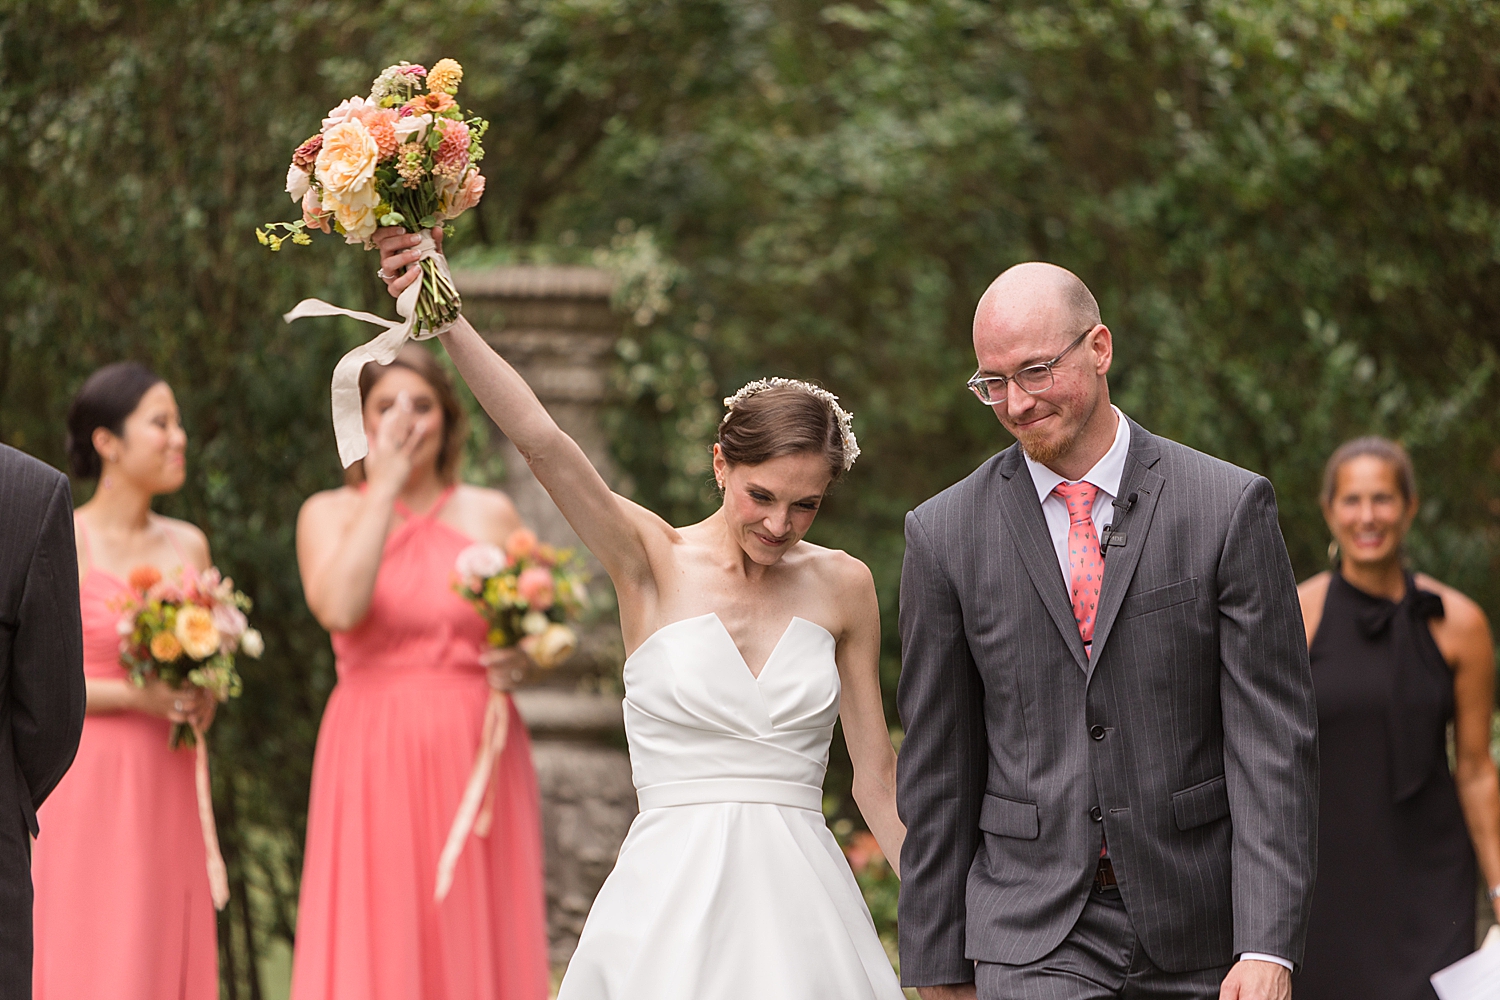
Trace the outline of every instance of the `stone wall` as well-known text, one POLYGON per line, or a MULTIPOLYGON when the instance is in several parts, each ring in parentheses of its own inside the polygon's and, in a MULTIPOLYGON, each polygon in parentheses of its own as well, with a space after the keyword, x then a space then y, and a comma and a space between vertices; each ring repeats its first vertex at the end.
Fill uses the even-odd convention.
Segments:
MULTIPOLYGON (((622 648, 609 582, 590 556, 594 575, 590 585, 599 606, 582 631, 580 650, 570 662, 515 697, 530 730, 541 795, 546 854, 549 937, 553 964, 561 967, 571 955, 595 894, 614 864, 618 849, 637 808, 624 741, 619 679, 622 648)), ((510 266, 454 272, 466 315, 488 342, 519 370, 561 427, 576 440, 608 483, 619 485, 600 418, 621 320, 610 307, 611 277, 604 271, 581 267, 510 266)), ((506 469, 503 487, 542 540, 561 546, 579 546, 578 539, 511 443, 491 427, 506 469)))

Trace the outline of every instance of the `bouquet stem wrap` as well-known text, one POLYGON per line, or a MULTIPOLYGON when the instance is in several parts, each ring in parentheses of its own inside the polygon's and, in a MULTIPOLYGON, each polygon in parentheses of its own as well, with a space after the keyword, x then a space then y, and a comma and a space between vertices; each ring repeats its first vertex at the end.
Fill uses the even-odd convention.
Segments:
POLYGON ((493 778, 496 764, 506 745, 510 718, 511 698, 506 692, 491 690, 487 704, 478 751, 471 773, 438 864, 434 899, 441 904, 451 889, 458 860, 471 832, 480 837, 486 837, 489 831, 493 804, 493 778))
POLYGON ((283 316, 287 324, 301 318, 323 316, 345 316, 385 328, 383 332, 346 354, 335 368, 332 380, 332 416, 341 464, 346 468, 367 455, 368 447, 364 432, 358 380, 365 363, 389 364, 407 340, 425 340, 447 331, 458 316, 460 301, 445 257, 438 251, 430 233, 423 231, 417 248, 423 277, 404 289, 396 303, 400 321, 392 321, 370 313, 342 308, 315 298, 304 299, 283 316), (440 311, 438 326, 433 323, 434 309, 440 311))
POLYGON ((229 890, 226 867, 220 849, 213 812, 206 735, 204 730, 195 725, 193 731, 195 738, 195 781, 198 813, 206 852, 207 868, 212 900, 217 911, 222 911, 229 901, 229 890))

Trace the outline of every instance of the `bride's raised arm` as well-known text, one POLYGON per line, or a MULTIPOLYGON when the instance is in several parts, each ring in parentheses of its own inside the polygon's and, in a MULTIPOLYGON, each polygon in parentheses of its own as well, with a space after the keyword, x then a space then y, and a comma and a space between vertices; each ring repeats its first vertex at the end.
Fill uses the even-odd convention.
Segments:
MULTIPOLYGON (((586 547, 598 558, 616 584, 646 582, 651 574, 647 545, 656 538, 665 541, 672 529, 656 515, 613 493, 578 444, 559 427, 521 375, 483 340, 468 321, 461 317, 441 339, 479 403, 516 447, 586 547)), ((402 273, 400 269, 416 262, 418 237, 396 226, 376 231, 375 240, 381 250, 381 275, 397 275, 387 280, 388 291, 395 297, 421 275, 418 267, 402 273)))

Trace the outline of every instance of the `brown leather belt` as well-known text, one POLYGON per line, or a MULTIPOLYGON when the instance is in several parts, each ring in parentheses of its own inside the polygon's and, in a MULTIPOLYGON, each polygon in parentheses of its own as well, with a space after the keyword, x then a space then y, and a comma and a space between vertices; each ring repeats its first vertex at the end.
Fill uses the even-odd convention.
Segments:
POLYGON ((1118 886, 1110 857, 1100 857, 1094 882, 1094 890, 1101 893, 1118 886))

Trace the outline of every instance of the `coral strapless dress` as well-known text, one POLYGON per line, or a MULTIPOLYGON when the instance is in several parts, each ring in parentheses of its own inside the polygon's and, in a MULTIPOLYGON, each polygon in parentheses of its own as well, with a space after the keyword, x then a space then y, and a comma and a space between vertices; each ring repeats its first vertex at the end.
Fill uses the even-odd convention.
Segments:
POLYGON ((625 662, 625 718, 634 778, 641 809, 597 898, 558 994, 561 1000, 900 1000, 903 996, 850 868, 821 813, 822 786, 840 695, 834 639, 824 628, 798 617, 792 620, 758 677, 753 676, 719 617, 710 614, 669 624, 648 638, 625 662))
MULTIPOLYGON (((216 925, 197 811, 192 748, 169 749, 170 722, 135 712, 87 716, 75 762, 38 813, 40 832, 33 855, 35 942, 33 982, 35 1000, 73 1000, 108 997, 112 1000, 217 1000, 218 988, 216 925)), ((121 580, 91 567, 80 586, 86 677, 123 680, 128 676, 119 662, 118 612, 110 605, 127 590, 121 580)), ((87 547, 87 535, 79 524, 79 543, 87 547)))
POLYGON ((486 631, 481 617, 452 591, 453 562, 471 540, 435 518, 451 490, 423 517, 397 506, 405 520, 387 540, 369 612, 357 628, 333 637, 339 679, 325 709, 315 755, 291 994, 292 1000, 544 1000, 549 988, 539 797, 527 730, 513 713, 507 746, 499 761, 493 826, 486 839, 470 837, 458 864, 453 888, 441 905, 433 901, 437 862, 476 755, 489 691, 479 660, 486 631))

